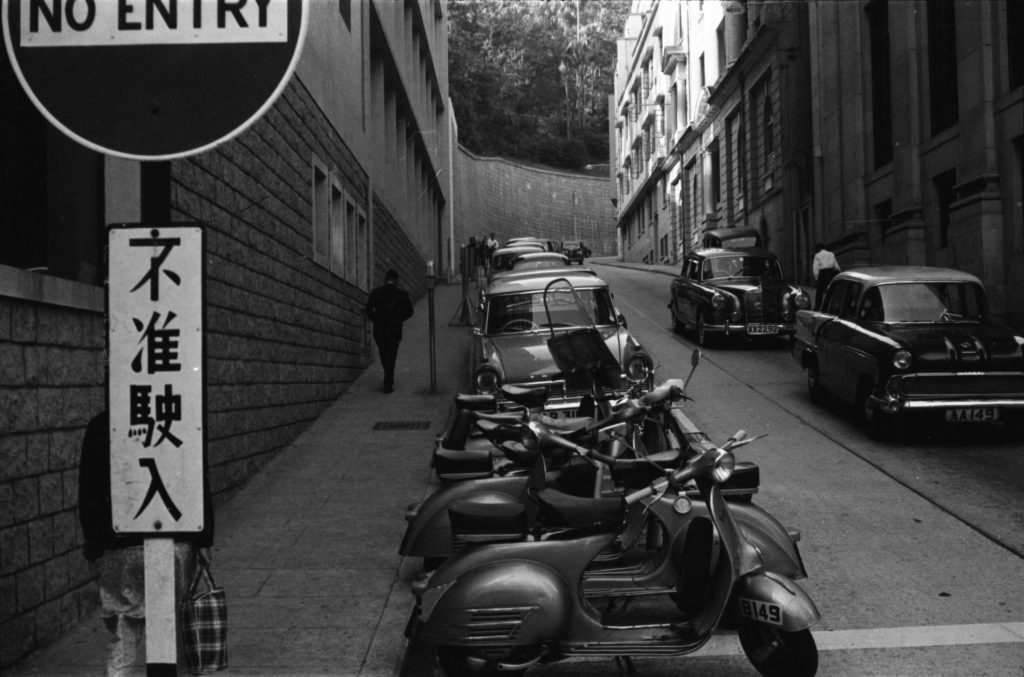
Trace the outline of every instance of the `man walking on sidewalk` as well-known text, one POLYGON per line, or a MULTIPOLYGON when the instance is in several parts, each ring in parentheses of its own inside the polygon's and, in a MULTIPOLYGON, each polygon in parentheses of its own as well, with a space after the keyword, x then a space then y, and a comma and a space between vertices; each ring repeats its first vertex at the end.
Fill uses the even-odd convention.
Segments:
POLYGON ((413 308, 408 293, 397 286, 399 277, 398 272, 392 269, 385 274, 385 284, 371 291, 365 310, 366 315, 373 322, 373 336, 377 346, 384 373, 383 392, 393 393, 395 364, 399 345, 402 338, 402 323, 413 315, 413 308))
POLYGON ((821 243, 815 245, 816 252, 812 263, 812 274, 816 284, 816 290, 814 302, 814 310, 819 310, 826 290, 830 282, 840 271, 840 266, 834 254, 821 243))

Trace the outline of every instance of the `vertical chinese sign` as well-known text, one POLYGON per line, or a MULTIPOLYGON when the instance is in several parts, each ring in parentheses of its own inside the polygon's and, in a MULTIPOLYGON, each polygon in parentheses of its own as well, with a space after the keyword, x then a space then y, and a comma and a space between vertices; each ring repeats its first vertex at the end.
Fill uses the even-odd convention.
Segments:
POLYGON ((114 531, 127 534, 164 535, 200 532, 204 523, 203 476, 204 468, 203 237, 202 228, 190 224, 176 227, 112 226, 108 231, 108 283, 109 407, 111 452, 111 500, 114 531))

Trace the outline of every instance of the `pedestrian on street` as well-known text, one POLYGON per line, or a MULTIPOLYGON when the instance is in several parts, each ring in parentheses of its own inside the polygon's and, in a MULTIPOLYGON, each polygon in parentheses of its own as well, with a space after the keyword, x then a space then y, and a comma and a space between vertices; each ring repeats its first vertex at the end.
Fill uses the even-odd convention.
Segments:
POLYGON ((491 266, 491 259, 493 254, 499 247, 499 243, 492 231, 485 242, 486 248, 485 253, 486 269, 489 273, 491 266))
POLYGON ((815 248, 816 252, 812 264, 812 275, 816 284, 816 289, 814 305, 814 310, 819 310, 826 290, 831 281, 841 270, 836 256, 821 243, 816 243, 815 248))
MULTIPOLYGON (((97 577, 101 607, 100 616, 111 637, 107 649, 107 676, 112 677, 127 677, 138 673, 136 666, 145 666, 145 619, 144 546, 141 538, 117 535, 113 530, 111 502, 109 414, 105 410, 89 421, 81 450, 79 477, 79 518, 84 538, 82 553, 97 577)), ((198 559, 210 563, 214 523, 209 487, 207 483, 204 487, 204 507, 205 521, 203 530, 196 535, 175 540, 176 601, 182 600, 195 573, 198 559)))
POLYGON ((373 337, 377 346, 384 373, 383 392, 392 393, 394 386, 394 372, 399 344, 402 338, 402 323, 413 315, 413 309, 408 293, 398 286, 399 275, 393 268, 385 274, 385 284, 372 290, 365 308, 366 316, 373 322, 373 337))

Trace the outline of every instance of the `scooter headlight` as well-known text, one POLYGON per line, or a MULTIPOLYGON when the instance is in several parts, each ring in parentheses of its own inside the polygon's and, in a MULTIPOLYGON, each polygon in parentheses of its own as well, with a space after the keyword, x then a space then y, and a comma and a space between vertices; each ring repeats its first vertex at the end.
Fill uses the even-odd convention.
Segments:
POLYGON ((491 368, 486 367, 478 370, 475 377, 475 383, 478 392, 484 394, 492 394, 498 391, 500 384, 500 378, 497 372, 491 368))
POLYGON ((721 451, 720 455, 716 461, 712 473, 713 478, 720 483, 727 481, 731 476, 735 468, 735 458, 732 453, 725 451, 721 451))

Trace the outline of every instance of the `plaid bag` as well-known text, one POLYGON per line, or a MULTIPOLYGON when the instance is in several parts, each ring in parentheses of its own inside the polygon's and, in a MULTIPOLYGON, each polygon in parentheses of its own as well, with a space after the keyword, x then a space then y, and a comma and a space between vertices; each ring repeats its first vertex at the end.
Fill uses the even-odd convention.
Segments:
POLYGON ((201 560, 181 607, 180 621, 185 655, 189 669, 192 674, 206 674, 227 668, 227 616, 226 597, 224 589, 216 586, 205 562, 201 560), (202 593, 198 592, 200 578, 204 579, 208 590, 202 593))

